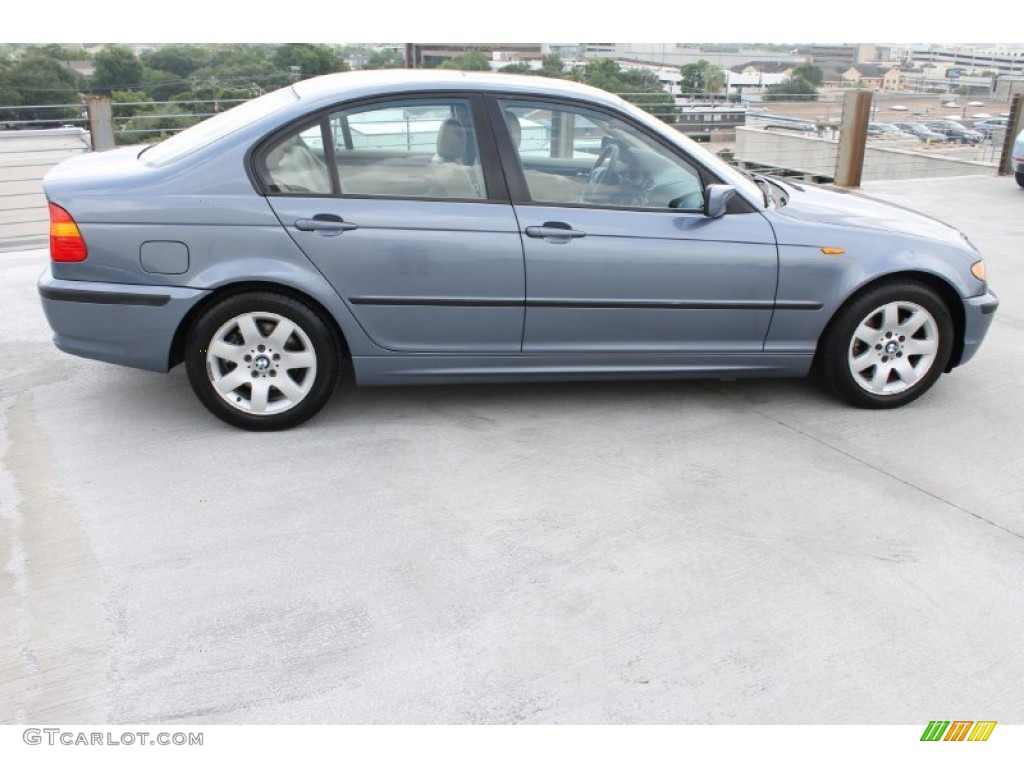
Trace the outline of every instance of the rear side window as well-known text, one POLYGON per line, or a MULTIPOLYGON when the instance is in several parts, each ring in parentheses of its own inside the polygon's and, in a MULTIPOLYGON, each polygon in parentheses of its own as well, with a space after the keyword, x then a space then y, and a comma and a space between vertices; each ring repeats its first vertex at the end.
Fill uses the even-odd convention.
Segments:
POLYGON ((216 115, 165 140, 144 150, 140 155, 140 161, 153 167, 161 167, 174 162, 223 137, 296 101, 297 97, 291 88, 285 88, 264 95, 216 115))
POLYGON ((486 190, 469 101, 457 98, 433 98, 429 99, 396 99, 329 113, 324 121, 293 130, 265 149, 256 160, 256 170, 265 189, 273 194, 331 194, 332 173, 336 174, 341 195, 405 198, 485 200, 486 190))

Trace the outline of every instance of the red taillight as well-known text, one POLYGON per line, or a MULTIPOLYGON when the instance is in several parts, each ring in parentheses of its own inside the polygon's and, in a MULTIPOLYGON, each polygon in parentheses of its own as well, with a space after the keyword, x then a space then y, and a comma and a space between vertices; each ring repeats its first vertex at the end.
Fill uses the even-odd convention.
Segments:
POLYGON ((50 255, 52 261, 65 262, 77 262, 84 261, 88 255, 86 244, 75 221, 67 211, 53 203, 49 203, 50 225, 49 231, 50 239, 50 255))

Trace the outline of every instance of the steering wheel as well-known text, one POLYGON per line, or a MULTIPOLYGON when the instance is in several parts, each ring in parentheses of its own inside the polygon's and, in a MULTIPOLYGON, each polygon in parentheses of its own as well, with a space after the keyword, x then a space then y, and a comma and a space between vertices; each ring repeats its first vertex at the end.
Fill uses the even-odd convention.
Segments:
POLYGON ((590 171, 583 195, 585 201, 593 200, 599 186, 614 175, 620 152, 618 144, 611 143, 600 152, 590 171))

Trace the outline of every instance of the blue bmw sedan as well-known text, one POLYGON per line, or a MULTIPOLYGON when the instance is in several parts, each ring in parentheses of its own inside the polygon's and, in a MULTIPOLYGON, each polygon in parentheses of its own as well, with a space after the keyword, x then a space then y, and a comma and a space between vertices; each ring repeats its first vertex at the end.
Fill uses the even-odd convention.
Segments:
POLYGON ((651 115, 604 91, 565 81, 511 75, 393 70, 330 75, 299 82, 229 110, 158 144, 79 156, 54 168, 43 181, 50 208, 50 264, 39 280, 39 294, 57 346, 70 354, 160 372, 183 362, 197 397, 214 415, 239 428, 265 430, 293 427, 314 415, 332 395, 343 359, 349 359, 359 385, 392 385, 460 382, 805 375, 816 365, 837 395, 857 407, 890 408, 907 404, 977 352, 997 308, 980 253, 960 231, 932 219, 850 193, 748 175, 729 166, 651 115))

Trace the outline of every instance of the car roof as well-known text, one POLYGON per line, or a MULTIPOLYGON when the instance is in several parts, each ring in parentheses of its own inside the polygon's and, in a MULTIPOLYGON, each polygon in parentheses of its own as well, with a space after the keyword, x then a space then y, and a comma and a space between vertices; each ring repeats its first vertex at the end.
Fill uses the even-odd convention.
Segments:
POLYGON ((579 83, 555 78, 488 72, 467 72, 434 69, 416 70, 389 69, 385 70, 366 70, 325 75, 296 82, 292 88, 302 101, 332 101, 342 94, 347 98, 412 90, 504 91, 512 93, 526 93, 545 96, 582 98, 612 106, 622 106, 623 100, 605 91, 579 83))

